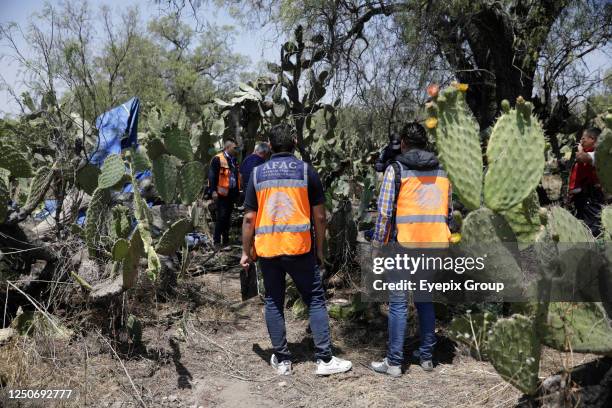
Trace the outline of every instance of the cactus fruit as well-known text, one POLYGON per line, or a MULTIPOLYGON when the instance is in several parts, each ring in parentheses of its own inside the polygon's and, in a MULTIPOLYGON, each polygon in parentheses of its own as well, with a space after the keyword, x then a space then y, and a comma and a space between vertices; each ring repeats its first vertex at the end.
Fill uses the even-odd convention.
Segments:
POLYGON ((446 88, 435 100, 438 109, 438 116, 436 125, 428 129, 435 138, 435 142, 439 153, 439 158, 448 174, 454 189, 463 204, 470 209, 480 208, 482 185, 482 172, 483 164, 478 129, 478 125, 471 115, 465 101, 465 94, 453 88, 446 88))
POLYGON ((196 161, 185 163, 180 170, 178 180, 178 187, 179 195, 183 204, 188 205, 195 201, 203 187, 205 179, 204 173, 205 169, 202 163, 196 161))
POLYGON ((522 315, 515 315, 509 318, 500 319, 494 324, 487 345, 487 354, 493 366, 502 377, 523 392, 529 395, 533 394, 537 389, 541 347, 539 340, 534 329, 534 324, 532 320, 522 315))
POLYGON ((482 360, 486 358, 486 353, 488 333, 496 320, 496 315, 488 311, 483 313, 467 314, 454 317, 448 327, 448 334, 450 338, 457 342, 467 345, 477 358, 482 360))
POLYGON ((137 278, 139 265, 141 256, 144 254, 144 247, 139 230, 135 230, 130 240, 128 252, 122 263, 122 287, 127 290, 134 286, 137 278))
POLYGON ((116 241, 113 246, 112 251, 112 256, 113 260, 118 261, 122 261, 127 256, 129 249, 129 244, 127 240, 121 238, 116 241))
POLYGON ((95 190, 98 186, 98 179, 101 172, 99 168, 91 164, 88 164, 83 167, 77 171, 76 178, 76 185, 88 194, 92 195, 95 190))
POLYGON ((509 113, 511 108, 510 104, 508 100, 505 99, 501 101, 500 107, 502 112, 505 113, 509 113))
POLYGON ((163 154, 153 160, 153 166, 152 164, 154 182, 160 196, 165 203, 170 204, 173 202, 176 194, 176 188, 178 172, 177 171, 176 165, 172 157, 166 154, 163 154))
POLYGON ((28 196, 27 197, 25 206, 28 207, 33 208, 37 206, 39 202, 43 199, 53 179, 53 170, 46 166, 42 166, 44 167, 39 168, 36 173, 30 184, 28 196))
POLYGON ((119 154, 110 154, 105 160, 101 168, 101 172, 98 179, 98 189, 104 189, 111 188, 120 182, 125 174, 126 171, 124 162, 122 158, 119 154))
POLYGON ((561 207, 554 206, 550 209, 547 226, 552 236, 557 242, 566 243, 586 243, 593 242, 594 238, 589 229, 584 223, 576 218, 568 211, 561 207))
POLYGON ((188 133, 174 126, 164 129, 163 134, 164 145, 167 151, 173 155, 184 161, 193 161, 193 151, 188 133))
POLYGON ((520 243, 529 243, 534 242, 537 234, 541 229, 541 224, 539 214, 539 203, 537 194, 534 190, 527 198, 517 205, 501 213, 512 229, 520 243))
POLYGON ((161 237, 155 249, 160 254, 169 256, 174 254, 179 248, 185 244, 185 235, 193 230, 192 219, 184 218, 172 224, 168 230, 161 237))
POLYGON ((91 199, 86 213, 85 228, 85 237, 90 257, 96 256, 101 236, 100 228, 106 218, 106 213, 111 200, 111 196, 108 189, 101 188, 97 188, 94 192, 91 199))
POLYGON ((502 115, 497 121, 493 129, 488 143, 487 154, 489 166, 484 179, 484 200, 487 206, 496 211, 507 210, 521 203, 538 185, 543 173, 545 162, 544 150, 545 146, 544 134, 540 124, 525 103, 502 115))
POLYGON ((21 177, 23 178, 32 177, 32 168, 30 163, 22 153, 12 146, 6 144, 0 143, 0 147, 2 154, 0 157, 0 167, 9 170, 13 177, 21 177))
POLYGON ((538 333, 543 343, 560 351, 569 351, 599 354, 612 355, 612 329, 610 321, 602 304, 597 302, 570 303, 566 302, 554 302, 549 305, 548 317, 546 323, 538 327, 538 333))
POLYGON ((612 129, 605 129, 599 137, 598 144, 595 153, 595 165, 597 170, 597 174, 604 190, 608 193, 612 193, 612 129))

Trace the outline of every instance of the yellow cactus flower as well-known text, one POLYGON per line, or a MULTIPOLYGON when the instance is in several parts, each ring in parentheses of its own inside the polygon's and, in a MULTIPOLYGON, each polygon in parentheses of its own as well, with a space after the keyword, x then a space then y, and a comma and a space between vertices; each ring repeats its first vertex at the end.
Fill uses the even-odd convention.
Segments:
POLYGON ((425 122, 425 124, 428 129, 432 129, 436 128, 438 121, 438 119, 434 117, 429 117, 425 122))

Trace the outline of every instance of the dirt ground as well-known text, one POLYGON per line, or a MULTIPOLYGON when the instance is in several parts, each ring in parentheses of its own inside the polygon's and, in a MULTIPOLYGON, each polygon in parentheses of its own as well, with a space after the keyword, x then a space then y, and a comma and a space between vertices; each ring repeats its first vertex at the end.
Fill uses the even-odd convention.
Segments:
MULTIPOLYGON (((163 303, 138 303, 131 299, 130 313, 141 316, 144 326, 141 346, 133 347, 125 341, 115 342, 107 335, 91 330, 67 342, 20 338, 0 348, 0 361, 4 366, 6 388, 0 391, 0 406, 15 407, 199 407, 468 407, 514 407, 522 394, 500 378, 489 363, 475 360, 444 337, 444 328, 438 329, 439 341, 436 352, 439 363, 434 372, 428 373, 413 365, 408 367, 405 375, 398 379, 376 374, 368 368, 370 361, 384 357, 386 342, 386 321, 368 323, 331 321, 335 354, 353 362, 353 368, 349 373, 323 378, 314 375, 313 347, 307 321, 294 319, 290 310, 286 313, 288 338, 294 357, 293 376, 277 377, 268 364, 271 350, 263 316, 263 306, 258 297, 241 303, 238 269, 213 272, 186 279, 178 288, 197 300, 199 294, 207 294, 195 302, 170 299, 163 303), (18 384, 19 388, 40 389, 74 389, 69 400, 6 400, 7 388, 13 388, 18 384), (209 301, 212 292, 218 301, 209 301)), ((541 375, 552 373, 563 365, 558 353, 546 352, 541 375)), ((412 322, 405 352, 410 353, 419 342, 413 335, 416 329, 412 322)), ((588 360, 589 356, 573 355, 572 366, 588 360)), ((84 310, 82 318, 87 319, 91 310, 84 310)))

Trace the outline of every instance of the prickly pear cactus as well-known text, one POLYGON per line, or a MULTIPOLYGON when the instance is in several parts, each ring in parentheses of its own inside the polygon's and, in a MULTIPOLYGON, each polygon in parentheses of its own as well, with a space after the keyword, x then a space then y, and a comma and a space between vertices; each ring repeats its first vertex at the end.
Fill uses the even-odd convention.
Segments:
POLYGON ((161 139, 156 138, 152 138, 147 141, 146 145, 147 155, 150 160, 154 160, 163 154, 169 153, 165 147, 161 139))
POLYGON ((462 233, 462 242, 470 245, 482 242, 489 243, 516 242, 516 237, 511 227, 505 219, 500 215, 495 213, 489 209, 484 207, 468 214, 463 222, 462 233))
POLYGON ((99 168, 91 164, 88 164, 78 170, 76 177, 76 185, 88 194, 92 195, 95 190, 98 186, 98 179, 101 172, 99 168))
POLYGON ((111 222, 109 230, 109 235, 112 241, 115 241, 122 238, 127 239, 132 229, 130 217, 129 210, 126 206, 121 205, 117 205, 111 209, 112 213, 111 222))
POLYGON ((173 155, 184 161, 188 162, 193 160, 193 151, 188 133, 174 126, 164 129, 163 134, 164 145, 167 151, 168 151, 173 155))
POLYGON ((184 218, 172 224, 168 230, 163 234, 155 248, 157 253, 169 256, 174 254, 180 247, 185 245, 185 235, 193 230, 193 225, 191 219, 184 218))
POLYGON ((178 174, 175 162, 172 157, 166 154, 163 154, 153 160, 153 176, 155 185, 160 196, 167 204, 171 204, 174 200, 176 193, 177 178, 178 174))
POLYGON ((9 191, 7 185, 3 179, 0 179, 0 223, 4 222, 7 216, 8 210, 7 208, 10 197, 9 191))
MULTIPOLYGON (((603 131, 599 137, 598 144, 595 153, 595 164, 597 171, 598 178, 599 178, 603 188, 608 193, 612 193, 612 128, 608 127, 603 131)), ((608 114, 608 117, 612 117, 612 114, 608 114)), ((609 119, 608 121, 605 123, 609 123, 609 119)))
POLYGON ((512 229, 520 243, 530 243, 535 241, 537 233, 542 229, 539 214, 539 203, 537 194, 534 190, 527 198, 517 205, 501 213, 512 229))
POLYGON ((494 325, 489 339, 487 348, 488 356, 493 366, 502 377, 523 392, 530 395, 535 393, 538 383, 538 379, 541 345, 534 329, 534 324, 532 320, 522 315, 515 315, 509 318, 500 319, 494 325))
POLYGON ((196 161, 195 161, 184 164, 180 171, 178 179, 178 188, 180 199, 183 204, 188 205, 195 201, 203 187, 205 181, 205 177, 204 173, 205 169, 203 164, 196 161))
POLYGON ((455 88, 450 87, 443 91, 428 107, 429 118, 426 122, 426 127, 434 137, 440 160, 448 174, 454 190, 464 205, 470 209, 480 208, 482 187, 482 175, 483 163, 477 122, 473 119, 465 102, 465 93, 455 88))
POLYGON ((0 156, 0 167, 9 170, 14 177, 24 177, 22 178, 32 177, 33 173, 30 163, 22 153, 12 146, 1 143, 0 146, 0 150, 2 153, 0 156))
POLYGON ((98 179, 98 188, 105 189, 113 187, 121 181, 126 172, 125 164, 122 158, 119 154, 110 154, 105 160, 101 168, 101 172, 98 179))
POLYGON ((43 199, 50 185, 53 178, 53 170, 46 166, 42 166, 44 167, 39 168, 36 173, 30 184, 28 195, 26 201, 26 207, 33 207, 37 206, 39 202, 43 199))
POLYGON ((589 229, 584 223, 576 218, 568 211, 561 207, 552 207, 549 212, 547 227, 549 230, 551 235, 555 241, 563 243, 586 243, 593 242, 594 238, 589 229))
POLYGON ((151 168, 151 163, 147 154, 146 148, 143 146, 138 146, 132 150, 132 155, 134 168, 136 172, 141 172, 147 170, 151 168))
POLYGON ((134 211, 136 219, 138 223, 137 227, 140 235, 144 250, 147 255, 148 266, 147 271, 150 279, 155 280, 161 270, 161 264, 159 258, 152 245, 151 226, 151 221, 152 217, 145 201, 141 196, 138 187, 137 189, 138 184, 133 169, 131 175, 132 179, 132 183, 134 187, 133 191, 134 211))
POLYGON ((99 248, 100 240, 102 234, 100 230, 106 218, 106 214, 111 200, 111 196, 108 189, 98 188, 94 191, 86 213, 85 228, 85 237, 90 257, 96 256, 99 248))
POLYGON ((122 278, 123 282, 122 286, 126 290, 134 286, 137 279, 139 265, 141 256, 145 254, 143 242, 141 238, 139 230, 135 230, 130 239, 128 252, 122 263, 122 278))
POLYGON ((113 260, 117 261, 121 261, 125 259, 127 257, 129 250, 129 242, 125 239, 121 238, 116 241, 113 246, 112 251, 112 256, 113 260))
POLYGON ((497 120, 490 137, 487 149, 488 169, 484 179, 484 200, 488 208, 498 211, 510 209, 524 201, 540 182, 543 173, 545 162, 545 143, 544 134, 540 124, 535 116, 531 113, 532 105, 519 97, 515 108, 504 114, 497 120))
POLYGON ((496 316, 492 313, 488 312, 482 313, 471 313, 454 317, 451 322, 448 328, 448 334, 450 338, 457 342, 467 345, 478 359, 486 359, 486 354, 488 337, 488 333, 496 320, 496 316))
POLYGON ((612 329, 609 318, 602 304, 597 302, 570 303, 566 302, 554 302, 549 305, 549 310, 547 322, 537 329, 542 342, 547 345, 561 351, 569 351, 599 354, 612 355, 612 329))
POLYGON ((612 242, 612 205, 608 205, 602 209, 601 216, 601 223, 603 231, 604 240, 608 242, 612 242))

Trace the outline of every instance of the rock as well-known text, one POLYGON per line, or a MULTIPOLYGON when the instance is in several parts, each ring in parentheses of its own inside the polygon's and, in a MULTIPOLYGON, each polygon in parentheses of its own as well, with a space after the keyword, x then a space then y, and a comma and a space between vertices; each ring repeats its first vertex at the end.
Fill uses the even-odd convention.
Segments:
POLYGON ((111 298, 119 294, 124 290, 122 285, 123 279, 121 275, 119 275, 113 279, 108 279, 93 285, 93 289, 90 294, 90 298, 92 301, 102 303, 107 301, 111 298))
POLYGON ((0 346, 4 344, 17 334, 17 332, 12 328, 6 328, 4 329, 0 329, 0 346))
POLYGON ((175 395, 169 395, 168 397, 168 401, 171 402, 173 402, 177 400, 177 396, 175 395))
POLYGON ((282 381, 278 383, 278 386, 280 387, 284 387, 288 384, 287 383, 286 381, 282 381))

